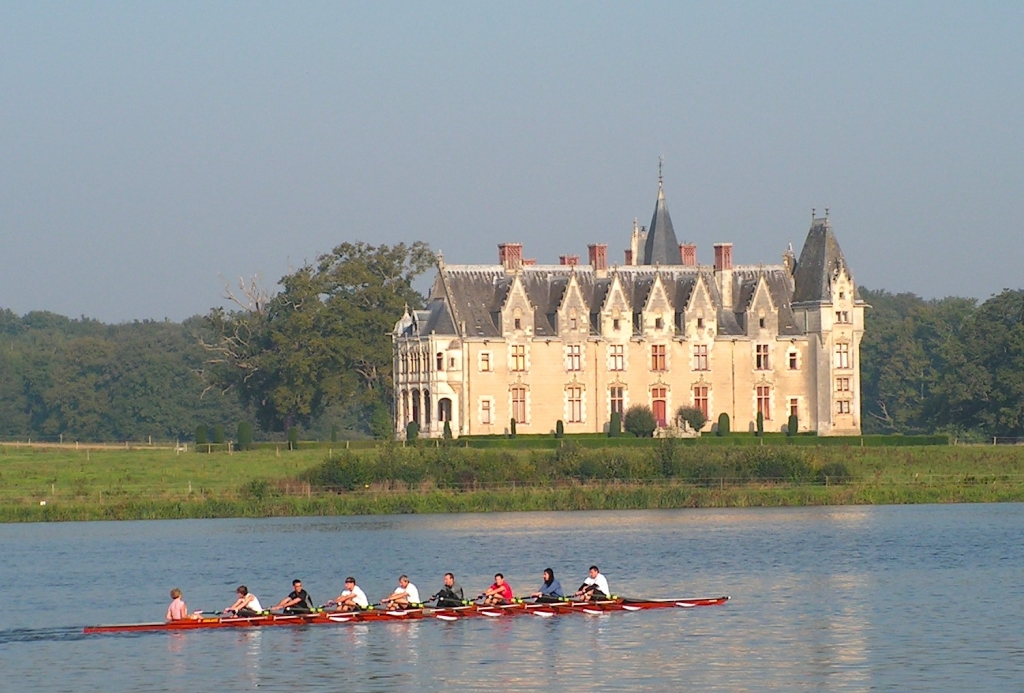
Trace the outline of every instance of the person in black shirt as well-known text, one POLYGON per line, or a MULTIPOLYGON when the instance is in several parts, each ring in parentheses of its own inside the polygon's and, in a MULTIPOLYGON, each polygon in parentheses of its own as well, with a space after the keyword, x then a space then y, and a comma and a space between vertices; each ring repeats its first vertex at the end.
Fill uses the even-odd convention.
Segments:
POLYGON ((464 592, 462 587, 457 584, 453 574, 449 572, 444 575, 444 586, 431 598, 436 600, 436 606, 439 608, 456 607, 462 605, 464 598, 464 592))
POLYGON ((311 613, 313 610, 313 604, 310 596, 302 587, 301 580, 293 580, 293 591, 273 608, 285 610, 285 613, 294 614, 311 613))

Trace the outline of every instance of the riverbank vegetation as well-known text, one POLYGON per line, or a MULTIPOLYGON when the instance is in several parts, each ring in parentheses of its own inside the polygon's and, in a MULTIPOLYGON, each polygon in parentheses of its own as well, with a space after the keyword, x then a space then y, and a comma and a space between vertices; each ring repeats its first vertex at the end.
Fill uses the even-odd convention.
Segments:
POLYGON ((385 444, 362 450, 263 449, 237 453, 176 453, 172 450, 93 451, 39 451, 0 447, 0 521, 143 519, 550 510, 784 506, 848 504, 1024 501, 1024 446, 847 447, 698 447, 665 440, 649 447, 590 449, 569 443, 556 450, 481 450, 449 446, 385 444))

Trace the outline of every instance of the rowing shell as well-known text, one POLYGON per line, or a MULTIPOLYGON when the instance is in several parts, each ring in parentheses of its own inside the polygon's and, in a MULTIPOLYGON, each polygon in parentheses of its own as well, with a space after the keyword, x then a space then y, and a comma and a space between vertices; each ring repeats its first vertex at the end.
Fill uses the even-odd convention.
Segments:
POLYGON ((426 607, 398 611, 368 610, 349 612, 332 612, 320 611, 308 614, 294 615, 267 614, 253 617, 208 617, 167 622, 103 625, 84 627, 84 634, 117 633, 151 631, 173 631, 205 629, 319 625, 335 625, 348 623, 432 619, 455 621, 465 618, 505 618, 513 616, 530 615, 545 618, 571 613, 598 615, 616 611, 639 611, 663 608, 690 608, 725 604, 731 598, 724 596, 713 598, 656 599, 632 599, 620 598, 598 601, 570 601, 550 603, 531 603, 521 602, 496 606, 471 605, 441 609, 426 607))

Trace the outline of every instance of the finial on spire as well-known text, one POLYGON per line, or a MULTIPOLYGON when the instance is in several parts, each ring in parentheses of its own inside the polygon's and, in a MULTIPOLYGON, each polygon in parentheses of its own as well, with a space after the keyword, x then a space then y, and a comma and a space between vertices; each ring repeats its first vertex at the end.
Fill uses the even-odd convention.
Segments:
POLYGON ((812 208, 812 224, 816 217, 816 208, 812 208))
POLYGON ((829 216, 829 207, 825 207, 825 218, 827 219, 829 216))
POLYGON ((663 169, 664 157, 659 155, 659 173, 658 177, 659 189, 661 189, 663 182, 663 169))

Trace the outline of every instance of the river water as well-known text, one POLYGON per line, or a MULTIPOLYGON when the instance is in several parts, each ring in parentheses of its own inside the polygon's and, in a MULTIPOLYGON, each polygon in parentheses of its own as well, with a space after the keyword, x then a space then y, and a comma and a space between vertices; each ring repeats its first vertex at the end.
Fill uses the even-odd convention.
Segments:
POLYGON ((464 690, 583 691, 696 689, 714 691, 1024 691, 1024 504, 548 513, 3 525, 0 535, 0 691, 425 691, 464 690), (618 595, 671 597, 732 595, 726 606, 586 616, 379 623, 241 631, 82 635, 85 624, 162 620, 170 587, 180 586, 191 609, 218 609, 234 600, 234 587, 243 582, 268 606, 285 596, 297 576, 319 604, 338 594, 351 573, 374 601, 390 592, 399 574, 407 572, 425 597, 438 589, 444 571, 453 570, 468 593, 482 591, 500 570, 519 593, 536 589, 543 569, 551 566, 566 588, 576 588, 591 563, 598 563, 618 595))

